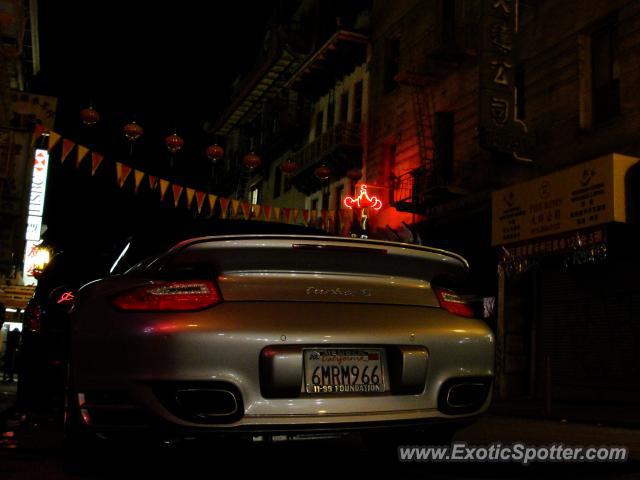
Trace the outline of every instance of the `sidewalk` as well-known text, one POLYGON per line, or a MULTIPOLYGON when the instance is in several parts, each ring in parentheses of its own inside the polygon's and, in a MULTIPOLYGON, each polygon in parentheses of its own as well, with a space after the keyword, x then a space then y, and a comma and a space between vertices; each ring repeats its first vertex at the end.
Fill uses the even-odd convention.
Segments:
POLYGON ((10 383, 8 384, 0 382, 0 416, 1 418, 5 411, 14 406, 16 400, 17 392, 17 382, 10 383))
POLYGON ((482 418, 476 423, 462 430, 456 434, 455 441, 465 441, 471 444, 485 445, 492 442, 498 442, 505 444, 520 442, 532 445, 549 445, 554 443, 559 444, 578 446, 602 445, 611 446, 624 446, 629 449, 631 460, 640 461, 640 430, 573 423, 566 421, 547 420, 488 414, 482 418))
POLYGON ((489 411, 492 415, 517 417, 534 419, 566 422, 627 429, 637 429, 640 436, 640 409, 633 405, 624 406, 614 405, 577 404, 553 403, 549 416, 545 414, 543 401, 531 399, 500 400, 494 399, 489 411))

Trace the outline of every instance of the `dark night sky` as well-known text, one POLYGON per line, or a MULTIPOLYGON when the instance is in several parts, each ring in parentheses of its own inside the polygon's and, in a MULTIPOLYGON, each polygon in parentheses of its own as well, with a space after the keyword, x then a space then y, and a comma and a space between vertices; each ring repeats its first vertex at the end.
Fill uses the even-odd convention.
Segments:
MULTIPOLYGON (((30 86, 31 91, 58 96, 56 130, 63 135, 109 155, 112 161, 119 158, 129 162, 127 145, 121 132, 122 126, 134 117, 146 129, 143 141, 136 146, 133 164, 153 173, 166 173, 168 159, 163 140, 175 126, 186 142, 184 151, 177 159, 180 166, 171 178, 197 187, 208 167, 203 149, 214 140, 202 130, 202 121, 214 120, 229 99, 229 85, 241 73, 251 68, 261 45, 267 20, 278 2, 245 0, 160 2, 112 0, 108 1, 60 2, 43 0, 40 9, 42 71, 30 86), (91 101, 102 116, 99 125, 90 129, 82 126, 78 114, 91 101)), ((92 178, 87 170, 77 173, 69 161, 62 165, 54 161, 50 173, 45 220, 50 229, 49 237, 75 238, 86 233, 88 227, 95 230, 95 236, 106 236, 118 229, 126 229, 144 218, 160 222, 167 209, 158 207, 157 198, 119 191, 111 178, 92 178)))

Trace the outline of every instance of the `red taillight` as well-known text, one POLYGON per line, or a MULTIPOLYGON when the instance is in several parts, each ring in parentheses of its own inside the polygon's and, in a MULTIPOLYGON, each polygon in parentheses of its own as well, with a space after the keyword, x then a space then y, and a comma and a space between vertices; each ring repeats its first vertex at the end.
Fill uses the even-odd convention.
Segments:
POLYGON ((127 291, 119 295, 112 300, 113 305, 119 309, 126 311, 194 311, 214 306, 222 301, 222 297, 212 281, 193 280, 189 281, 158 282, 147 286, 127 291))
POLYGON ((459 316, 472 318, 475 317, 475 313, 469 304, 461 297, 452 290, 441 288, 433 287, 439 301, 441 307, 449 312, 459 316))
POLYGON ((41 325, 41 318, 42 312, 40 306, 36 305, 28 305, 25 311, 25 325, 28 331, 35 333, 39 333, 41 325))

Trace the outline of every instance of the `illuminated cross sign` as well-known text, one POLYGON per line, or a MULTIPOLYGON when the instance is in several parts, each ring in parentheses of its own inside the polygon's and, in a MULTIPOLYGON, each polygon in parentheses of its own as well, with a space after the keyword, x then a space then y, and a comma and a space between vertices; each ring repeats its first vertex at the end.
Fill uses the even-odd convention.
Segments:
POLYGON ((345 197, 343 202, 346 207, 351 209, 356 208, 372 208, 377 211, 382 207, 382 201, 377 198, 378 197, 372 196, 370 197, 367 192, 367 185, 361 185, 359 195, 356 197, 345 197))

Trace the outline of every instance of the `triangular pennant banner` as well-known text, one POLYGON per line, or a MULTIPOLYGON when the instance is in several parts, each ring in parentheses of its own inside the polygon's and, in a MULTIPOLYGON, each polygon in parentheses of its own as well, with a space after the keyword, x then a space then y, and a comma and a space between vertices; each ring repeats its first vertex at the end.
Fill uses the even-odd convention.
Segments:
POLYGON ((216 201, 218 197, 217 196, 212 194, 208 194, 208 198, 210 209, 210 215, 213 215, 215 211, 215 207, 216 201))
POLYGON ((89 150, 87 147, 80 145, 77 146, 77 151, 76 168, 79 168, 83 160, 89 152, 89 150))
POLYGON ((61 139, 61 135, 55 132, 51 131, 50 130, 49 135, 48 150, 51 151, 58 143, 61 139))
POLYGON ((292 222, 293 224, 297 224, 299 216, 299 211, 301 211, 297 208, 293 208, 295 209, 292 209, 292 222))
POLYGON ((242 201, 240 205, 241 207, 243 216, 245 220, 248 220, 250 211, 250 206, 248 201, 242 201))
POLYGON ((145 172, 140 171, 136 169, 134 171, 134 192, 138 192, 139 187, 145 175, 145 172))
POLYGON ((220 196, 219 201, 221 208, 221 218, 225 218, 227 217, 228 209, 230 201, 227 197, 221 197, 220 196))
POLYGON ((132 170, 132 168, 119 162, 116 162, 116 173, 118 185, 122 188, 132 170))
POLYGON ((189 208, 191 207, 195 193, 195 189, 190 188, 186 188, 187 206, 189 208))
POLYGON ((302 210, 303 222, 304 226, 308 226, 309 223, 310 211, 309 209, 304 209, 302 210))
POLYGON ((75 145, 75 143, 67 139, 63 139, 62 142, 62 150, 61 163, 65 163, 64 162, 68 156, 75 145))
POLYGON ((273 210, 273 215, 274 221, 278 221, 280 220, 280 216, 281 208, 279 207, 273 207, 272 212, 273 210))
POLYGON ((174 205, 177 209, 179 201, 184 188, 183 186, 177 184, 173 184, 172 186, 172 190, 174 199, 174 205))
POLYGON ((94 176, 97 170, 101 164, 104 158, 105 157, 101 154, 97 152, 92 152, 91 154, 92 166, 92 176, 94 176))
POLYGON ((200 191, 196 191, 195 195, 196 197, 196 201, 197 209, 198 213, 202 213, 201 212, 206 196, 205 192, 200 191))
POLYGON ((164 179, 159 179, 160 195, 160 201, 163 201, 164 198, 168 189, 170 182, 164 179))
POLYGON ((232 217, 233 217, 237 216, 239 207, 240 205, 240 200, 234 199, 232 200, 231 201, 231 213, 232 217))
POLYGON ((290 217, 291 209, 286 207, 282 209, 283 214, 285 223, 289 223, 290 219, 290 217))
POLYGON ((256 220, 258 220, 260 215, 261 209, 262 206, 259 204, 253 204, 252 206, 253 218, 256 220))
POLYGON ((272 208, 270 205, 264 205, 262 211, 263 209, 265 221, 269 221, 271 216, 272 208))
POLYGON ((158 177, 152 175, 148 175, 148 179, 149 185, 150 190, 155 190, 158 181, 158 177))

